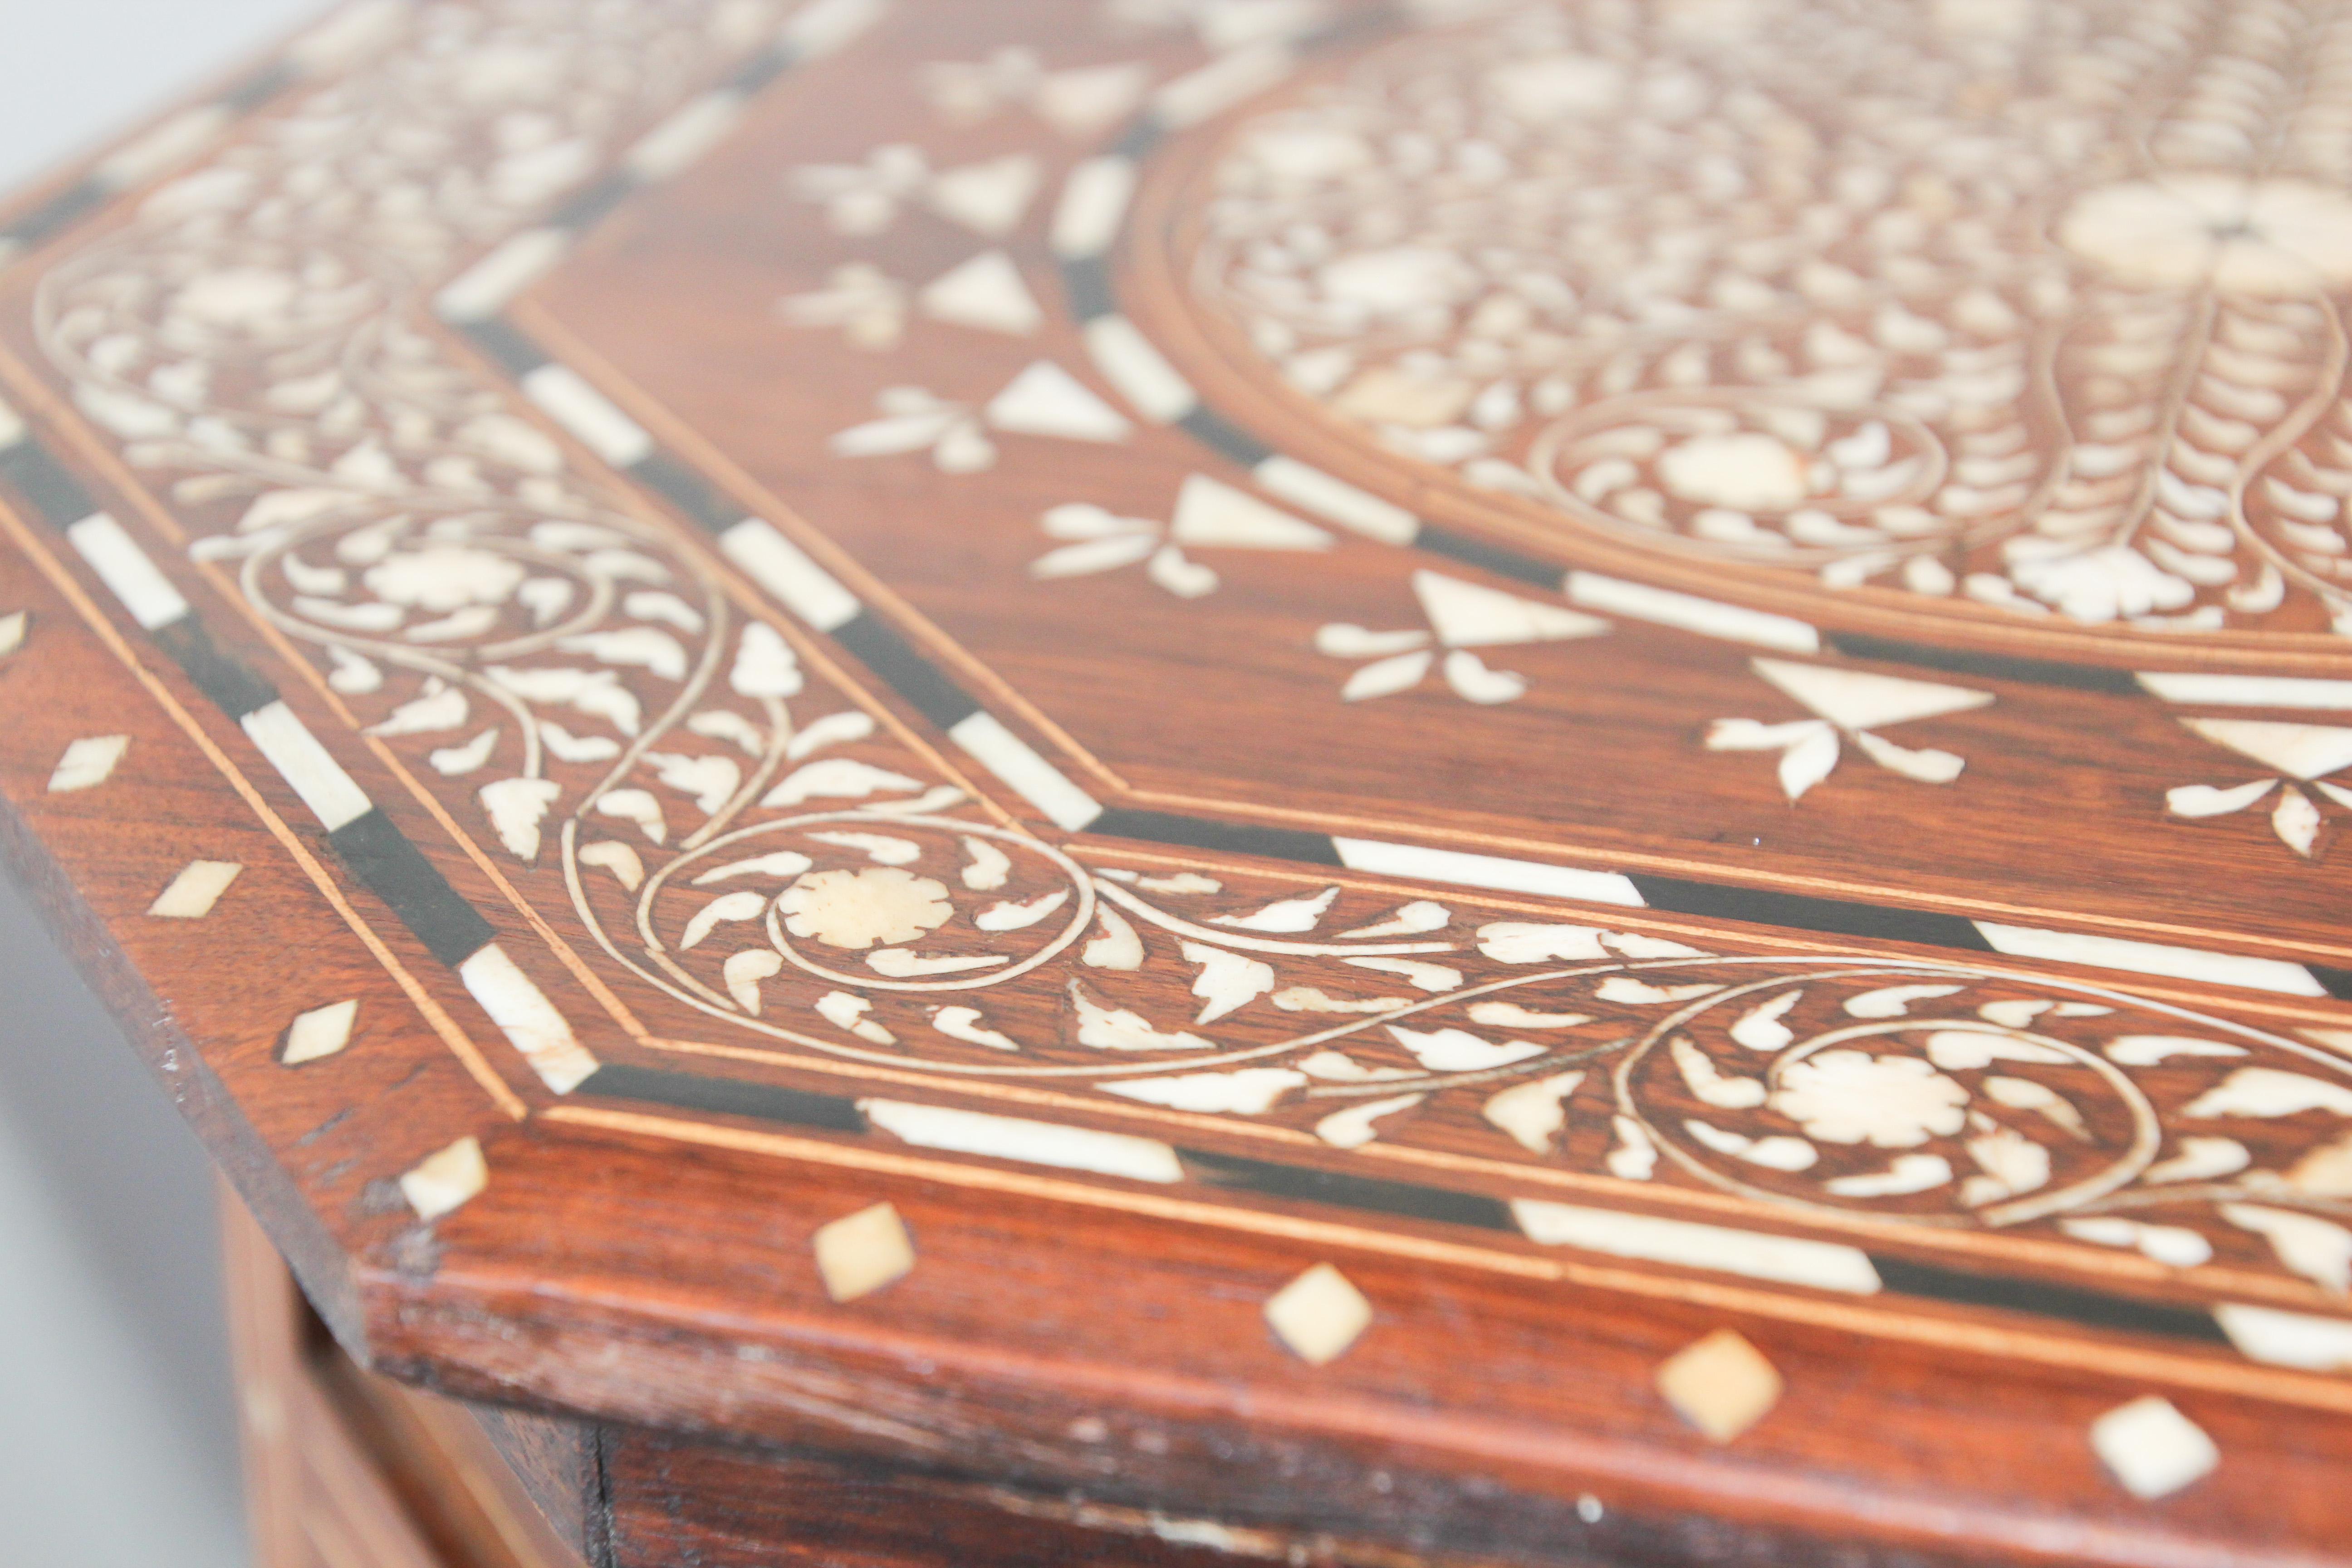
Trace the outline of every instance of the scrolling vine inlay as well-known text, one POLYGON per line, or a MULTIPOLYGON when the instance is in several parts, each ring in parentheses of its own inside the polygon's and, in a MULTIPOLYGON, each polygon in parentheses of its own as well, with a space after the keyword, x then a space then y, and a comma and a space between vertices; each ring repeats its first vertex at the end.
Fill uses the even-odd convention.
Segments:
MULTIPOLYGON (((2198 7, 2053 7, 2058 47, 2021 42, 2008 5, 1423 7, 1423 35, 1308 67, 1274 9, 1230 37, 1081 26, 1067 58, 933 58, 928 24, 985 43, 983 7, 499 3, 421 10, 404 42, 145 196, 134 216, 45 262, 15 329, 47 367, 46 426, 88 420, 188 546, 162 590, 224 642, 298 668, 431 819, 429 859, 477 868, 561 956, 575 1042, 535 1088, 570 1095, 610 1068, 861 1092, 857 1114, 905 1143, 1164 1183, 1270 1152, 1328 1171, 1444 1172, 1441 1204, 1503 1203, 1529 1243, 1602 1247, 1564 1193, 1825 1232, 1888 1226, 1923 1248, 2032 1235, 2032 1265, 2097 1278, 2116 1256, 2306 1307, 2352 1291, 2352 1065, 2326 978, 2351 950, 2324 854, 2352 731, 2308 718, 2352 701, 2321 679, 2130 671, 1837 641, 1849 590, 2122 628, 2135 664, 2242 637, 2332 637, 2341 613, 2343 181, 2321 34, 2242 6, 2208 49, 2198 7), (1232 425, 1147 333, 1190 311, 1249 345, 1239 382, 1279 376, 1318 456, 1339 423, 1407 496, 1438 468, 1551 530, 1566 575, 1461 538, 1232 425), (814 126, 866 79, 822 61, 870 27, 907 142, 835 148, 814 126), (1114 308, 1150 270, 1110 262, 1139 177, 1184 255, 1182 296, 1114 308), (706 292, 653 286, 714 208, 758 216, 706 292), (1574 565, 1587 532, 1706 568, 1723 597, 1574 565), (757 102, 743 62, 787 14, 836 19, 799 37, 808 77, 757 102), (2013 866, 2025 813, 2114 864, 2013 866), (1744 580, 1798 570, 1821 624, 1743 601, 1744 580), (1811 900, 1815 923, 1758 919, 1754 886, 1811 900), (1161 176, 1118 152, 1201 126, 1161 176), (1198 672, 1139 726, 1146 668, 1198 672), (2298 96, 2243 88, 2304 56, 2322 62, 2298 96), (2258 803, 2273 829, 2209 847, 2258 803), (1916 923, 1841 927, 1821 907, 1916 923)), ((1771 1277, 1812 1289, 1876 1290, 1869 1264, 1771 1277)))

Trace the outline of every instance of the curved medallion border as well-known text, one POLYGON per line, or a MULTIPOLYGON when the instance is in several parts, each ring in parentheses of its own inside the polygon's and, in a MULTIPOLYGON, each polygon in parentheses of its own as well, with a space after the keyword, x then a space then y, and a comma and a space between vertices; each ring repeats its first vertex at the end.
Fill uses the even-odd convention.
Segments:
POLYGON ((2352 486, 2339 234, 2352 236, 2352 167, 2330 133, 2333 77, 2255 107, 2224 89, 2290 46, 2250 24, 2205 58, 2155 15, 2078 3, 2025 37, 1962 8, 1829 20, 1757 0, 1704 36, 1636 7, 1611 25, 1548 6, 1365 47, 1156 156, 1129 228, 1129 310, 1223 410, 1270 441, 1443 522, 1465 524, 1549 557, 1877 634, 2148 668, 2182 657, 2242 667, 2341 665, 2352 604, 2342 505, 2352 486), (1858 117, 1842 84, 1894 73, 1916 109, 1858 117), (2174 96, 2144 148, 2131 139, 2132 105, 2161 88, 2174 96), (2250 113, 2276 133, 2284 163, 2256 160, 2250 113))

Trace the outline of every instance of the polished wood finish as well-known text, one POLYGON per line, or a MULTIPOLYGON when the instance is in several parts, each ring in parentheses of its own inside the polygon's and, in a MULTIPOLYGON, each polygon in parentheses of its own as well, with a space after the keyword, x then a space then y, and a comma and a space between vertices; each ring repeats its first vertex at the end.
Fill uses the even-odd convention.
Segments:
MULTIPOLYGON (((2323 114, 2291 137, 2300 174, 2213 172, 2233 100, 2164 26, 2068 0, 2047 62, 1999 3, 1843 11, 1780 0, 1656 7, 1158 0, 617 0, 601 6, 365 4, 0 220, 0 845, 286 1260, 341 1356, 292 1352, 294 1308, 253 1249, 241 1263, 261 1535, 278 1557, 570 1552, 597 1568, 825 1560, 1892 1563, 2319 1564, 2343 1556, 2352 1394, 2352 952, 2335 829, 2352 798, 2341 594, 2343 193, 2323 114), (1790 50, 1808 39, 1885 89, 1825 95, 1790 50), (2183 106, 2139 137, 2117 70, 2183 106), (1706 270, 1626 272, 1624 246, 1706 270)), ((2207 50, 2242 77, 2301 47, 2250 21, 2207 50)))

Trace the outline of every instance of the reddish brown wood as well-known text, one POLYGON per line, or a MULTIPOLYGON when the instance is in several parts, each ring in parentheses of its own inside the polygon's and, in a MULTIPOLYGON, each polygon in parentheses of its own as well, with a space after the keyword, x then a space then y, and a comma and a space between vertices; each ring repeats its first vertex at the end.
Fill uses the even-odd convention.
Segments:
POLYGON ((261 1568, 577 1568, 582 1560, 541 1517, 463 1410, 370 1376, 351 1364, 324 1335, 278 1256, 234 1194, 224 1194, 222 1221, 256 1560, 261 1568))
MULTIPOLYGON (((2320 587, 2259 603, 2256 557, 2325 530, 2335 435, 2270 414, 2251 358, 2327 419, 2341 282, 2273 210, 2334 222, 2335 175, 2250 185, 2248 232, 2184 239, 2202 338, 2164 351, 2255 433, 2235 492, 2147 479, 2174 511, 2236 506, 2235 599, 2198 588, 2218 626, 2030 618, 1879 570, 1858 586, 1707 552, 1736 522, 1647 542, 1574 505, 1496 493, 1296 385, 1204 279, 1265 126, 1479 48, 1551 63, 1492 101, 1601 68, 1411 8, 1345 3, 1330 35, 1232 37, 1318 6, 822 5, 474 2, 356 11, 338 51, 302 44, 183 150, 91 165, 85 211, 24 202, 0 285, 0 844, 296 1274, 350 1365, 288 1363, 292 1303, 242 1254, 252 1429, 263 1541, 289 1566, 330 1531, 378 1555, 574 1550, 589 1563, 1195 1561, 1207 1550, 1294 1563, 2321 1564, 2344 1555, 2352 1005, 2334 764, 2352 739, 2320 587), (1134 153, 1134 201, 1090 228, 1081 184, 1134 153), (1135 127, 1149 86, 1162 119, 1244 77, 1241 98, 1194 124, 1135 127), (2134 671, 2278 679, 2188 698, 2134 671), (1315 504, 1266 453, 1360 489, 1315 504), (180 879, 198 861, 241 868, 208 903, 180 879), (2315 268, 2297 295, 2231 245, 2315 268), (2119 1409, 2156 1425, 2095 1444, 2119 1409)), ((1569 413, 1626 418, 1691 391, 1691 354, 1578 384, 1569 413)), ((1944 430, 1987 473, 2008 420, 2044 454, 2056 416, 2021 394, 1944 430)), ((2068 333, 2137 321, 2077 225, 2068 333)), ((1801 17, 1927 45, 2005 8, 1801 17)), ((1558 14, 1627 59, 1698 48, 1573 4, 1558 14)), ((1990 579, 2005 546, 1959 531, 1925 560, 1990 579)), ((1906 309, 1992 314, 1893 267, 1906 309)), ((1751 366, 1796 350, 1796 316, 1746 331, 1751 366)), ((1709 409, 1817 395, 1709 381, 1709 409)), ((2077 170, 2038 196, 2052 212, 2111 188, 2077 170)), ((2252 23, 2212 46, 2225 62, 2282 47, 2252 23)), ((1922 332, 1813 301, 1839 332, 1922 332)), ((1888 68, 1904 113, 1945 89, 1888 68)), ((2237 441, 2218 404, 2181 426, 2237 441)), ((1952 114, 2010 101, 1990 75, 1952 114)))

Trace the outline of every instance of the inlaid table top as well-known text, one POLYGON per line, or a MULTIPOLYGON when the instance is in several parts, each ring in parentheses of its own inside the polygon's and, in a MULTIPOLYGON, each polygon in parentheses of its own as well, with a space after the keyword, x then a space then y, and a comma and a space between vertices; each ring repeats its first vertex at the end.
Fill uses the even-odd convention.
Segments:
POLYGON ((2319 0, 368 0, 9 210, 0 237, 0 783, 9 848, 348 1345, 378 1368, 472 1397, 885 1460, 1195 1517, 1324 1525, 1405 1552, 1520 1562, 2322 1563, 2352 1552, 2352 7, 2319 0))

